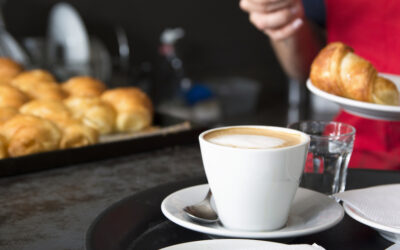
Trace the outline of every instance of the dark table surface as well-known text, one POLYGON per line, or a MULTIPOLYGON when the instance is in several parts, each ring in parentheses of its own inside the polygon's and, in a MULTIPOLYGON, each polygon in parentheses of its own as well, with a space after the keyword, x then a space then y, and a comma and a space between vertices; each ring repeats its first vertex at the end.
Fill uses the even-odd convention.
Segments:
MULTIPOLYGON (((163 185, 132 195, 108 208, 95 220, 87 234, 87 250, 136 249, 156 249, 180 243, 214 238, 212 236, 185 229, 167 220, 160 211, 160 203, 168 194, 182 188, 206 182, 206 178, 202 177, 163 185)), ((329 229, 321 232, 300 237, 280 239, 269 239, 290 244, 311 244, 316 243, 327 249, 385 249, 393 244, 380 236, 378 232, 360 223, 346 215, 340 223, 329 229)), ((394 172, 363 170, 349 170, 348 189, 360 188, 375 185, 400 182, 400 173, 394 172)))
MULTIPOLYGON (((187 181, 179 185, 190 185, 199 180, 195 178, 204 176, 198 144, 193 145, 177 146, 106 160, 84 164, 79 164, 67 167, 0 179, 0 249, 84 249, 86 232, 97 216, 107 208, 125 197, 146 192, 151 188, 157 188, 159 185, 187 181)), ((383 246, 389 246, 390 242, 383 239, 373 230, 347 217, 337 226, 322 233, 296 239, 294 243, 315 241, 323 246, 325 242, 334 240, 338 247, 344 239, 367 243, 372 240, 377 241, 383 246), (353 235, 351 229, 354 225, 361 230, 359 234, 353 235), (316 241, 320 235, 322 241, 316 241), (347 237, 338 237, 339 234, 347 237)), ((363 171, 351 171, 348 180, 348 188, 355 188, 390 183, 400 182, 400 173, 395 172, 363 171)), ((162 189, 167 193, 175 189, 169 185, 169 189, 162 189)), ((327 248, 331 249, 347 249, 345 248, 327 248)), ((176 189, 182 187, 177 184, 176 189)), ((161 216, 159 209, 157 213, 161 216)))
MULTIPOLYGON (((168 145, 175 145, 156 150, 148 150, 140 153, 136 152, 134 148, 124 149, 124 151, 133 151, 130 155, 82 164, 69 164, 64 167, 46 166, 47 170, 39 172, 0 178, 0 249, 27 249, 32 250, 57 249, 61 250, 66 249, 72 250, 84 248, 85 234, 90 225, 97 215, 114 203, 126 197, 144 190, 164 184, 204 175, 196 136, 187 139, 194 144, 185 145, 174 142, 168 145)), ((276 105, 257 114, 246 114, 223 121, 224 125, 231 124, 266 124, 276 126, 285 126, 287 113, 282 107, 276 105)), ((28 165, 39 163, 27 161, 27 169, 36 169, 38 166, 28 165)))
POLYGON ((66 167, 12 177, 0 178, 0 248, 9 250, 18 249, 40 250, 51 249, 64 250, 84 249, 85 234, 90 225, 99 213, 114 203, 130 195, 162 184, 204 175, 198 145, 190 145, 170 147, 101 161, 75 165, 66 167))

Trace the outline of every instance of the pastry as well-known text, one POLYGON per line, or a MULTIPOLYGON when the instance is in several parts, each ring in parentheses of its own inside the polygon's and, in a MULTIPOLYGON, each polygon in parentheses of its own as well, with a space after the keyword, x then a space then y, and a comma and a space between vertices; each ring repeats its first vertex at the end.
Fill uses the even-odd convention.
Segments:
POLYGON ((8 141, 8 154, 12 157, 26 155, 34 153, 43 152, 58 149, 61 137, 61 133, 57 126, 48 120, 40 118, 35 116, 18 114, 4 123, 0 128, 0 134, 8 141))
POLYGON ((383 77, 378 76, 373 87, 373 92, 372 99, 374 103, 381 104, 385 104, 398 105, 399 103, 399 94, 397 89, 395 85, 389 80, 383 77))
POLYGON ((21 72, 23 71, 23 67, 19 64, 11 59, 4 57, 0 57, 0 84, 9 84, 11 80, 15 77, 21 72))
POLYGON ((65 119, 72 118, 72 114, 68 108, 67 107, 62 101, 48 100, 33 100, 29 102, 20 107, 19 111, 23 114, 25 114, 32 115, 51 120, 60 119, 65 119))
POLYGON ((142 91, 138 88, 132 87, 123 87, 107 90, 104 92, 101 98, 113 106, 117 112, 116 127, 117 131, 124 132, 132 132, 139 131, 151 125, 153 116, 153 107, 151 101, 147 95, 142 91))
POLYGON ((20 113, 25 114, 32 115, 47 119, 53 122, 61 130, 62 134, 60 142, 60 148, 64 148, 77 147, 89 145, 96 143, 98 140, 98 133, 95 129, 91 128, 72 118, 72 114, 70 111, 62 101, 42 100, 34 100, 24 105, 20 108, 20 113))
POLYGON ((18 108, 23 105, 23 104, 29 100, 28 96, 18 89, 8 85, 0 85, 0 107, 11 107, 18 108))
POLYGON ((56 81, 54 77, 48 72, 44 70, 33 70, 29 71, 26 71, 20 74, 11 81, 11 85, 19 89, 31 98, 34 99, 57 100, 61 100, 66 97, 66 93, 62 90, 60 85, 56 81))
POLYGON ((54 100, 63 100, 66 96, 66 94, 56 82, 28 82, 30 81, 25 82, 21 82, 17 84, 13 84, 14 82, 12 81, 13 86, 14 86, 19 89, 26 94, 29 98, 33 99, 54 100))
POLYGON ((376 103, 388 105, 399 105, 399 93, 394 83, 387 79, 379 77, 375 68, 370 62, 355 54, 352 48, 340 42, 329 43, 325 48, 323 48, 314 60, 311 66, 310 78, 313 84, 320 89, 332 94, 360 101, 376 103))
POLYGON ((6 139, 2 136, 0 134, 0 159, 3 159, 7 157, 7 144, 6 139))
POLYGON ((80 147, 94 144, 98 142, 99 135, 98 131, 90 127, 83 124, 79 121, 71 118, 67 119, 59 118, 52 120, 59 128, 62 132, 62 136, 60 142, 60 149, 80 147))
POLYGON ((78 76, 76 77, 70 78, 70 79, 62 84, 62 88, 67 94, 71 96, 90 97, 98 97, 105 91, 106 87, 106 85, 102 82, 92 77, 86 76, 78 76))
POLYGON ((54 82, 41 82, 31 88, 26 89, 27 95, 34 99, 51 100, 62 100, 66 98, 66 93, 61 89, 60 85, 54 82))
POLYGON ((12 80, 12 84, 17 87, 22 84, 23 85, 27 83, 28 82, 56 82, 56 80, 54 76, 49 72, 45 70, 39 69, 35 69, 33 70, 25 71, 19 74, 12 80))
POLYGON ((116 115, 116 113, 113 107, 107 103, 102 101, 99 97, 73 97, 73 96, 63 100, 66 105, 72 112, 74 118, 80 120, 84 124, 97 130, 101 134, 108 134, 114 131, 114 127, 116 115))
POLYGON ((0 126, 8 120, 19 113, 17 108, 11 107, 0 107, 0 126))

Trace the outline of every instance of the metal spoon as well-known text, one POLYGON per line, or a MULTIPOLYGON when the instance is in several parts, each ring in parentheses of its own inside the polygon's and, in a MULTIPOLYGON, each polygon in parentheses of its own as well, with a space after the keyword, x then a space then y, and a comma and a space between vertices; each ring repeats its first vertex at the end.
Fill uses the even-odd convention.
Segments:
POLYGON ((189 206, 187 206, 183 209, 190 218, 199 222, 204 223, 213 223, 219 221, 218 216, 214 210, 211 206, 210 200, 212 195, 211 190, 209 190, 204 200, 199 203, 189 206))

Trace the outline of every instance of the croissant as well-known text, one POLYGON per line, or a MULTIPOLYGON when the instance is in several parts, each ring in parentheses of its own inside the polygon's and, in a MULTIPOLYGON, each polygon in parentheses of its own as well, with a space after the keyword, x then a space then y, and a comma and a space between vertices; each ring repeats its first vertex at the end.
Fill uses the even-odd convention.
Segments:
POLYGON ((393 82, 377 75, 377 71, 370 62, 355 54, 352 48, 340 42, 329 43, 325 48, 323 48, 314 60, 311 66, 310 78, 313 84, 320 89, 332 94, 360 101, 376 103, 388 105, 399 105, 399 94, 397 89, 393 82))
POLYGON ((27 103, 20 108, 20 112, 23 114, 27 114, 36 116, 47 119, 53 122, 61 130, 62 134, 60 144, 60 148, 64 148, 77 147, 89 145, 96 143, 98 140, 98 132, 94 129, 89 127, 82 124, 78 121, 72 118, 72 114, 69 109, 65 106, 63 102, 59 101, 47 100, 34 100, 27 103))
POLYGON ((12 118, 14 116, 18 114, 18 109, 11 107, 0 107, 0 126, 8 120, 12 118))
POLYGON ((11 80, 21 72, 22 72, 23 68, 21 65, 11 59, 3 57, 0 57, 0 84, 9 84, 11 80))
POLYGON ((61 88, 58 83, 52 82, 43 82, 39 83, 39 82, 35 85, 37 86, 31 85, 30 87, 25 90, 28 95, 29 96, 33 99, 52 100, 62 100, 66 98, 66 94, 61 88))
POLYGON ((23 105, 23 104, 29 100, 28 96, 26 96, 23 92, 18 89, 8 85, 0 85, 0 107, 9 107, 18 108, 23 105))
POLYGON ((94 78, 87 76, 76 76, 78 77, 73 77, 71 78, 67 81, 62 84, 62 89, 66 92, 71 96, 90 97, 98 97, 105 91, 106 87, 106 85, 102 82, 94 78))
POLYGON ((107 103, 102 101, 99 97, 73 97, 73 96, 63 100, 66 105, 72 112, 74 118, 81 121, 84 124, 97 130, 101 134, 108 134, 114 131, 114 127, 116 115, 116 113, 113 107, 107 103))
POLYGON ((116 129, 121 132, 132 132, 139 131, 147 127, 152 123, 153 113, 153 107, 150 99, 144 92, 137 88, 133 87, 122 87, 108 90, 104 92, 101 98, 113 106, 117 112, 116 125, 116 129))
POLYGON ((45 70, 40 69, 37 69, 33 70, 25 71, 19 74, 12 80, 12 84, 16 86, 17 88, 20 84, 24 84, 27 82, 56 82, 56 80, 54 76, 49 72, 45 70))
POLYGON ((48 100, 33 100, 29 102, 28 102, 21 107, 20 107, 19 111, 23 114, 25 114, 32 115, 51 120, 60 119, 65 119, 72 118, 72 114, 68 108, 67 107, 62 101, 48 100))
POLYGON ((33 116, 19 114, 4 123, 0 128, 0 135, 4 137, 8 143, 8 154, 12 157, 53 150, 58 149, 61 137, 61 133, 57 127, 57 126, 48 120, 33 116))
POLYGON ((97 143, 99 138, 99 134, 97 130, 83 124, 77 120, 71 118, 67 119, 59 118, 52 120, 59 128, 62 132, 62 136, 60 142, 60 149, 79 147, 90 145, 97 143))
POLYGON ((19 89, 32 99, 58 100, 62 100, 66 97, 66 93, 62 90, 60 85, 56 81, 53 75, 45 70, 41 70, 37 69, 37 70, 26 71, 21 73, 10 82, 11 85, 19 89))
POLYGON ((39 82, 41 81, 35 82, 28 82, 30 81, 24 82, 20 82, 16 85, 12 80, 12 85, 16 87, 26 94, 26 95, 32 99, 55 100, 61 100, 65 99, 66 95, 66 94, 56 82, 39 82))
POLYGON ((3 159, 7 157, 7 144, 6 139, 2 136, 0 136, 0 159, 3 159))

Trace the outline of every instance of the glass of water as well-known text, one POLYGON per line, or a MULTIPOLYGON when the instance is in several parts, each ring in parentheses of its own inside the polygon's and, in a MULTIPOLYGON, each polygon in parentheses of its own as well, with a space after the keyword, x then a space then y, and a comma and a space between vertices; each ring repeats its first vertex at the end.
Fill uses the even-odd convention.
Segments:
POLYGON ((348 124, 338 122, 320 121, 304 121, 291 124, 287 127, 307 133, 310 137, 310 145, 306 165, 300 186, 314 190, 329 195, 344 191, 345 189, 348 164, 352 153, 355 136, 355 128, 348 124))

